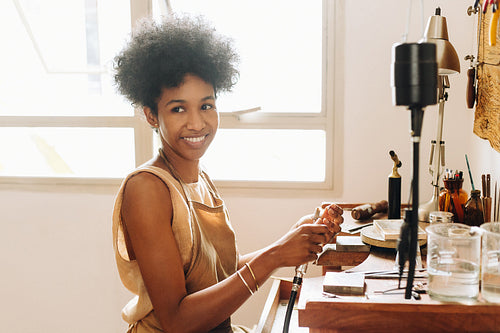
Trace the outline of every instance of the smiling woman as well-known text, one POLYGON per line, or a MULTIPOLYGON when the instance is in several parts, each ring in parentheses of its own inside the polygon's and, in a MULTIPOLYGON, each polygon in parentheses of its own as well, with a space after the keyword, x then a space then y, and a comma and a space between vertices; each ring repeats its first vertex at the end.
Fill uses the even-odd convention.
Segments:
POLYGON ((176 332, 250 332, 246 328, 232 325, 230 317, 269 277, 277 268, 296 266, 315 259, 325 243, 340 229, 342 209, 334 204, 325 205, 322 218, 303 217, 286 235, 266 248, 244 255, 238 253, 234 231, 226 207, 213 182, 200 165, 200 161, 216 135, 219 117, 216 107, 217 92, 230 90, 235 82, 237 57, 230 40, 219 34, 201 17, 171 15, 156 23, 150 20, 143 22, 138 30, 132 34, 131 40, 116 58, 116 80, 120 91, 134 103, 142 107, 148 123, 157 131, 160 142, 159 154, 130 173, 124 180, 116 198, 113 215, 113 242, 117 266, 123 284, 136 295, 123 309, 122 316, 129 325, 129 333, 176 332))
POLYGON ((202 161, 220 187, 316 188, 331 189, 333 174, 333 84, 333 1, 314 0, 302 5, 298 2, 257 0, 244 2, 228 0, 169 0, 173 12, 188 12, 205 16, 216 26, 218 31, 232 38, 241 56, 239 81, 230 94, 220 93, 217 97, 217 104, 221 119, 220 129, 218 135, 202 161), (231 151, 231 158, 227 158, 227 151, 231 151))

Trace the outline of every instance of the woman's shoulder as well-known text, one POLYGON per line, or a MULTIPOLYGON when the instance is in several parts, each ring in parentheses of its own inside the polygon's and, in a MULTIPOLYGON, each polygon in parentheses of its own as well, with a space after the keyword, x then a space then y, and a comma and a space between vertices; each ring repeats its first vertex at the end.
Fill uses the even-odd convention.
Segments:
POLYGON ((160 188, 166 188, 168 191, 172 186, 177 187, 176 181, 174 177, 167 171, 158 167, 150 165, 146 165, 139 167, 132 172, 124 179, 123 184, 123 188, 124 192, 130 192, 130 190, 142 192, 145 192, 157 190, 160 188))
POLYGON ((161 180, 165 182, 171 183, 176 181, 169 171, 154 165, 150 164, 145 164, 140 166, 132 172, 128 174, 125 180, 128 182, 132 179, 150 180, 152 181, 157 180, 161 180))

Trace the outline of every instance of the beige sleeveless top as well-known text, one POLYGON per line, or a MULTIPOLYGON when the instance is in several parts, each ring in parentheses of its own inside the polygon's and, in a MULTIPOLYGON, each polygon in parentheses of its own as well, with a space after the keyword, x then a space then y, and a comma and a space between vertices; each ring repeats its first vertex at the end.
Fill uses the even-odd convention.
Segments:
MULTIPOLYGON (((141 320, 146 319, 149 329, 142 329, 141 332, 161 332, 159 323, 154 315, 153 307, 142 278, 137 261, 129 259, 125 241, 121 211, 123 196, 123 191, 128 179, 140 172, 149 172, 160 178, 169 189, 173 207, 173 214, 172 221, 164 221, 171 224, 180 253, 183 265, 188 294, 201 290, 221 281, 235 272, 237 268, 238 256, 235 240, 234 232, 230 224, 227 211, 212 182, 205 173, 201 172, 197 183, 187 184, 180 182, 168 172, 160 168, 151 166, 139 167, 123 181, 116 198, 113 214, 113 243, 116 262, 121 280, 125 287, 136 295, 122 310, 122 316, 125 321, 133 326, 137 325, 141 320)), ((216 331, 232 332, 229 317, 216 331)))

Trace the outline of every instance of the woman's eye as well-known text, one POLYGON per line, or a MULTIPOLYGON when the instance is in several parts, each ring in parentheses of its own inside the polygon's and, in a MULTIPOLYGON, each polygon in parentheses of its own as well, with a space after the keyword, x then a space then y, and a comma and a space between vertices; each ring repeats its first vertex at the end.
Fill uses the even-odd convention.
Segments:
POLYGON ((183 107, 177 106, 179 107, 176 107, 172 108, 172 112, 177 113, 183 112, 185 111, 183 107))
POLYGON ((211 104, 203 104, 201 108, 203 110, 208 110, 215 109, 215 106, 211 104))

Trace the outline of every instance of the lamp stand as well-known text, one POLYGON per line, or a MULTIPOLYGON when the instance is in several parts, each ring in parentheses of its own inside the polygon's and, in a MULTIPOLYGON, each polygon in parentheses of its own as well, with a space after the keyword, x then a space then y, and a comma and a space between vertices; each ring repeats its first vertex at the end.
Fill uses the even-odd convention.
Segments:
POLYGON ((430 212, 439 210, 438 203, 440 189, 439 180, 442 173, 442 169, 445 165, 445 144, 442 139, 444 115, 444 105, 448 98, 448 94, 445 90, 450 87, 449 81, 447 75, 439 75, 438 86, 438 118, 436 139, 431 141, 431 150, 429 164, 429 172, 432 176, 433 195, 430 201, 420 205, 418 211, 418 220, 424 222, 429 222, 429 216, 430 212))

